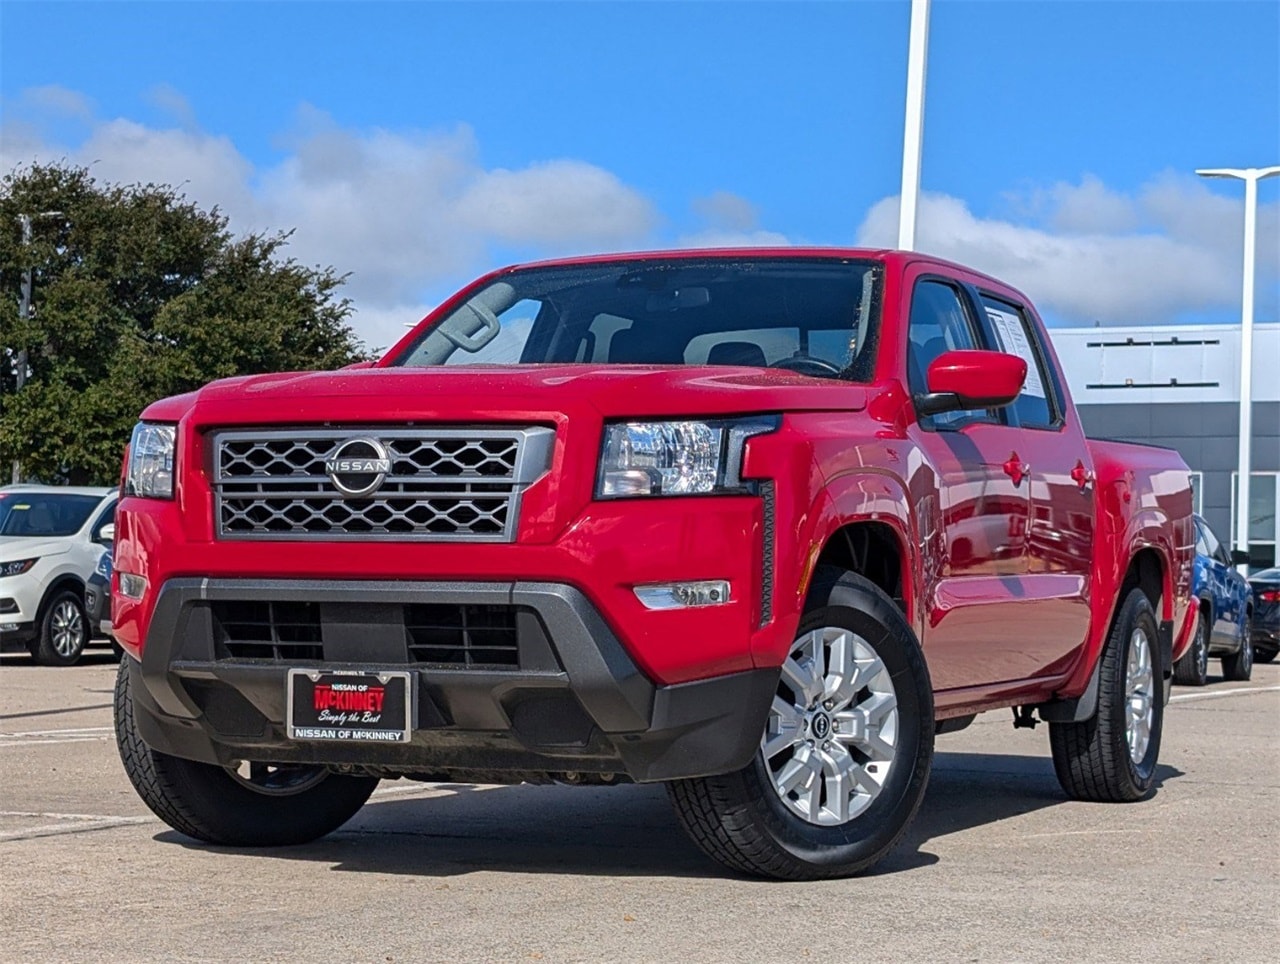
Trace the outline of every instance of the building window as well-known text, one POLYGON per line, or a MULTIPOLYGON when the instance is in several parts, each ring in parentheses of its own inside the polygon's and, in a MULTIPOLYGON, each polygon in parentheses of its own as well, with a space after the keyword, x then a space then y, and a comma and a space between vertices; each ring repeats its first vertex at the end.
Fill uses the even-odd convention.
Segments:
MULTIPOLYGON (((1280 541, 1280 516, 1277 512, 1277 507, 1280 503, 1280 472, 1252 472, 1250 476, 1248 547, 1251 568, 1269 568, 1276 565, 1277 545, 1280 541)), ((1231 543, 1233 547, 1237 545, 1237 522, 1238 472, 1232 472, 1231 524, 1231 543)))

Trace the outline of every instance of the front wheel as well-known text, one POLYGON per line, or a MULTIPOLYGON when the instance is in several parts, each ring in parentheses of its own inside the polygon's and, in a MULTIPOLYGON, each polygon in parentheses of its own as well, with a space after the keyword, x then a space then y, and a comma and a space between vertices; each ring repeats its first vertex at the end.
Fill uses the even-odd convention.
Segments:
POLYGON ((1222 665, 1224 676, 1227 680, 1236 681, 1247 681, 1251 679, 1254 659, 1251 624, 1247 616, 1242 628, 1242 636, 1239 650, 1235 653, 1222 657, 1222 665))
POLYGON ((32 658, 39 664, 49 666, 71 666, 79 660, 89 639, 87 619, 80 596, 72 590, 61 590, 48 601, 41 618, 37 637, 31 648, 32 658))
POLYGON ((118 749, 129 779, 146 805, 172 829, 206 843, 245 847, 281 846, 307 843, 338 829, 362 807, 379 782, 374 778, 334 775, 321 766, 259 763, 246 763, 234 769, 177 758, 148 748, 137 732, 131 690, 131 657, 120 662, 115 691, 115 725, 118 749))
POLYGON ((1196 626, 1191 646, 1175 664, 1173 678, 1174 682, 1182 685, 1203 686, 1207 683, 1208 659, 1208 651, 1206 621, 1204 614, 1200 613, 1197 617, 1196 626))
POLYGON ((906 830, 923 798, 932 760, 934 728, 931 684, 920 646, 897 606, 879 589, 861 576, 826 567, 817 570, 797 637, 786 660, 757 754, 747 768, 727 775, 673 782, 668 787, 682 825, 704 852, 730 869, 763 877, 804 880, 849 876, 867 870, 891 850, 906 830))
POLYGON ((1162 669, 1156 657, 1158 633, 1156 619, 1151 603, 1140 589, 1134 588, 1124 600, 1101 655, 1096 715, 1083 722, 1050 722, 1050 740, 1056 773, 1064 790, 1076 800, 1124 802, 1144 798, 1153 787, 1162 731, 1164 702, 1160 695, 1162 669))

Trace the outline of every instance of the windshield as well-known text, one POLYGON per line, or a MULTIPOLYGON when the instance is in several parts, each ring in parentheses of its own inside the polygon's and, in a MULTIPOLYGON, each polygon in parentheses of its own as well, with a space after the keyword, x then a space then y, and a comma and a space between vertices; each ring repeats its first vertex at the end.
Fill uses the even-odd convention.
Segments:
POLYGON ((99 496, 44 493, 0 493, 0 537, 58 537, 72 535, 83 526, 96 506, 102 501, 99 496))
POLYGON ((818 377, 871 380, 878 320, 878 265, 874 262, 808 258, 738 259, 626 261, 608 264, 526 269, 507 274, 483 288, 423 334, 391 364, 397 366, 556 364, 731 365, 782 368, 818 377))

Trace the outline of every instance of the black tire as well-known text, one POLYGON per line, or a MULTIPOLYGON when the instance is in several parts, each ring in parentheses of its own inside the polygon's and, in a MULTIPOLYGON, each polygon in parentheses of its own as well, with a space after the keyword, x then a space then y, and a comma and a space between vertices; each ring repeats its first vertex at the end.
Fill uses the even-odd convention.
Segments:
POLYGON ((1239 650, 1235 653, 1227 655, 1222 657, 1222 666, 1224 678, 1231 681, 1247 681, 1251 679, 1254 660, 1252 637, 1251 620, 1247 615, 1242 628, 1242 636, 1239 650))
POLYGON ((89 639, 88 623, 81 595, 70 589, 64 589, 53 594, 45 603, 39 623, 37 636, 31 646, 30 653, 37 664, 48 666, 71 666, 79 660, 89 639))
POLYGON ((1050 722, 1050 741, 1056 773, 1064 790, 1075 799, 1103 802, 1131 802, 1147 796, 1153 787, 1162 733, 1164 701, 1161 697, 1163 668, 1159 661, 1158 629, 1154 610, 1144 593, 1135 587, 1123 601, 1101 655, 1096 715, 1083 722, 1050 722), (1145 637, 1150 665, 1149 695, 1151 711, 1149 739, 1140 760, 1133 760, 1125 721, 1129 706, 1126 672, 1136 633, 1145 637))
POLYGON ((1173 682, 1182 685, 1203 686, 1207 683, 1208 657, 1207 622, 1203 612, 1198 615, 1192 643, 1184 655, 1174 664, 1173 682))
POLYGON ((183 834, 206 843, 242 847, 270 847, 309 843, 337 829, 360 809, 378 784, 378 779, 330 774, 317 767, 279 767, 267 779, 284 785, 283 791, 263 792, 219 766, 186 760, 153 750, 144 743, 136 730, 131 693, 132 658, 125 658, 120 665, 116 681, 114 714, 118 750, 130 781, 148 807, 169 826, 183 834))
POLYGON ((1280 653, 1280 649, 1255 645, 1254 650, 1254 659, 1256 663, 1272 663, 1280 653))
MULTIPOLYGON (((808 880, 850 876, 868 870, 898 843, 915 815, 924 796, 933 756, 934 732, 932 690, 926 663, 913 631, 891 599, 867 579, 833 567, 817 569, 797 634, 797 646, 815 629, 849 630, 880 659, 891 685, 896 702, 894 752, 878 792, 847 822, 822 825, 805 819, 784 803, 761 750, 744 770, 724 775, 673 782, 667 785, 681 824, 699 847, 720 864, 746 874, 777 879, 808 880)), ((829 723, 832 747, 840 738, 834 736, 837 723, 829 723)), ((863 701, 869 683, 854 698, 863 701)), ((792 692, 780 681, 779 695, 792 692)), ((807 721, 803 733, 812 739, 813 734, 807 721)))

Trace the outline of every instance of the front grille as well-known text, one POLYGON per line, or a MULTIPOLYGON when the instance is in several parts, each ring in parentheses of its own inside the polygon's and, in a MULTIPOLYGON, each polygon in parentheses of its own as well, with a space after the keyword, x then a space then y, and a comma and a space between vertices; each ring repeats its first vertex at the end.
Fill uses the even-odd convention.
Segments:
POLYGON ((476 541, 502 542, 514 540, 522 491, 549 469, 554 430, 537 428, 391 429, 363 428, 217 432, 213 437, 216 530, 221 539, 316 539, 476 541))
POLYGON ((215 644, 229 657, 236 659, 262 659, 286 662, 321 660, 323 655, 319 604, 306 602, 252 602, 214 603, 215 644))
MULTIPOLYGON (((368 649, 386 655, 393 652, 397 663, 438 665, 454 668, 512 668, 520 666, 518 619, 521 614, 533 611, 510 605, 446 604, 389 604, 378 608, 387 618, 370 622, 366 633, 381 633, 383 638, 369 641, 368 649)), ((210 603, 216 656, 220 659, 252 659, 284 663, 338 661, 359 662, 362 647, 325 642, 326 605, 316 602, 217 601, 210 603)))
POLYGON ((516 612, 513 607, 462 605, 419 604, 406 607, 405 620, 410 658, 413 662, 471 665, 514 666, 519 663, 516 612))

